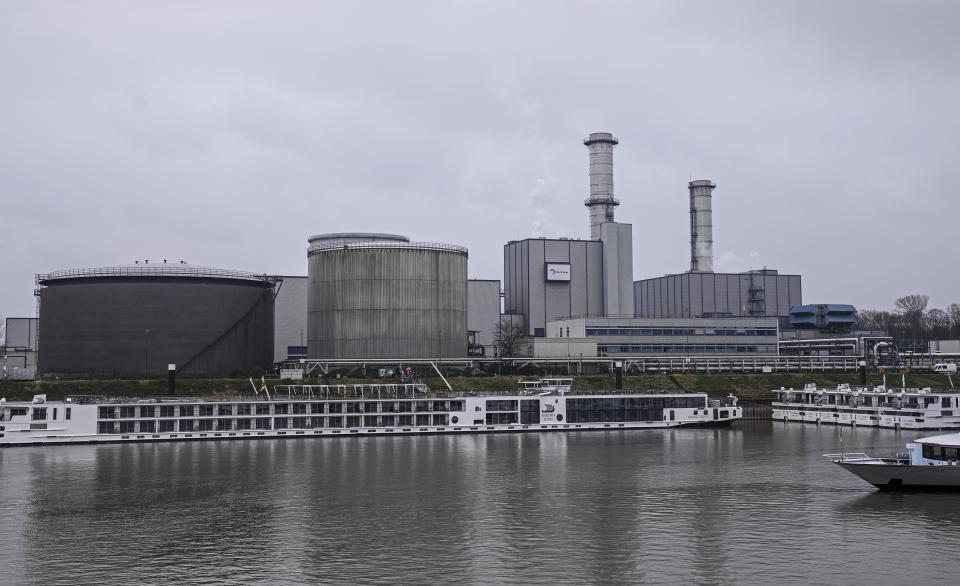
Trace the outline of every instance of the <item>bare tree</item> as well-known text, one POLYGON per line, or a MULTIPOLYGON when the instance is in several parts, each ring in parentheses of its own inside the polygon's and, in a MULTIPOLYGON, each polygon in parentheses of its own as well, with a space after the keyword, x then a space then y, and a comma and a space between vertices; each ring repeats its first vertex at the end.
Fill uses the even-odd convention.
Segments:
POLYGON ((960 338, 960 304, 956 303, 953 303, 946 307, 946 311, 949 316, 951 324, 951 335, 960 338))
POLYGON ((924 317, 924 321, 929 337, 936 339, 941 339, 949 336, 950 326, 950 317, 948 313, 938 308, 934 308, 926 312, 924 317))
POLYGON ((519 349, 520 344, 525 336, 525 333, 522 328, 511 321, 505 321, 501 320, 494 333, 494 345, 497 350, 499 356, 506 357, 510 357, 515 356, 519 349))
POLYGON ((929 299, 929 295, 912 294, 900 298, 896 300, 895 305, 896 312, 904 319, 904 324, 909 330, 909 334, 914 337, 920 337, 923 332, 923 320, 929 299))

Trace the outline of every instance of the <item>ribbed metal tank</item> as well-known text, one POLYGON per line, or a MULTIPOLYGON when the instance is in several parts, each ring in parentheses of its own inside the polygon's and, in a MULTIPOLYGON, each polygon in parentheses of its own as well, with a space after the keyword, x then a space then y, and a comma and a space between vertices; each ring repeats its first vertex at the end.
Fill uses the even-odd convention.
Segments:
POLYGON ((308 352, 311 359, 459 358, 467 356, 467 250, 462 247, 443 244, 410 242, 402 235, 336 234, 310 237, 308 253, 308 352))
POLYGON ((191 375, 226 375, 240 371, 272 368, 274 281, 263 275, 185 265, 159 264, 61 271, 37 276, 40 316, 39 347, 39 369, 43 376, 68 375, 117 377, 167 373, 168 364, 175 364, 179 373, 191 375))

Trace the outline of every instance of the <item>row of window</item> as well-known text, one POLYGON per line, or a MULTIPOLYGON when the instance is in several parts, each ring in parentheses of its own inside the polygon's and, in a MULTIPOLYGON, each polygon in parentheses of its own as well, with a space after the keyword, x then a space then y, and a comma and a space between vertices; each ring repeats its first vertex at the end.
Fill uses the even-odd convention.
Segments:
POLYGON ((103 434, 126 433, 162 433, 208 431, 231 431, 332 428, 427 426, 442 426, 450 424, 448 414, 419 414, 421 415, 341 416, 319 417, 274 417, 225 419, 179 419, 102 421, 98 422, 98 433, 103 434))
POLYGON ((601 356, 612 354, 628 354, 632 355, 643 354, 718 354, 761 353, 776 354, 776 345, 747 345, 719 344, 715 345, 703 344, 676 344, 672 345, 654 344, 599 344, 598 349, 601 356))
POLYGON ((568 413, 572 410, 611 410, 634 409, 662 409, 691 408, 695 409, 706 408, 706 397, 700 396, 692 396, 688 397, 613 397, 599 398, 595 397, 579 398, 566 398, 566 409, 568 413))
MULTIPOLYGON (((30 415, 31 421, 46 421, 48 418, 48 409, 45 407, 34 407, 30 415)), ((9 409, 9 414, 6 420, 12 420, 13 417, 22 417, 28 414, 29 409, 25 407, 14 407, 9 409)), ((72 411, 71 407, 66 407, 64 414, 66 420, 70 420, 72 416, 72 411)), ((57 421, 59 408, 53 407, 51 418, 57 421)), ((4 417, 0 417, 0 421, 4 421, 4 417)))
POLYGON ((935 460, 956 460, 960 459, 960 448, 954 447, 945 447, 930 445, 922 445, 922 454, 923 458, 935 460))
POLYGON ((273 403, 252 403, 232 404, 146 405, 102 406, 98 408, 98 418, 103 419, 191 417, 220 417, 262 415, 296 415, 334 413, 398 413, 463 411, 464 401, 358 401, 353 402, 273 403))
POLYGON ((638 336, 642 337, 665 336, 739 336, 778 337, 777 328, 742 328, 738 329, 700 328, 654 328, 632 327, 587 327, 586 336, 638 336))

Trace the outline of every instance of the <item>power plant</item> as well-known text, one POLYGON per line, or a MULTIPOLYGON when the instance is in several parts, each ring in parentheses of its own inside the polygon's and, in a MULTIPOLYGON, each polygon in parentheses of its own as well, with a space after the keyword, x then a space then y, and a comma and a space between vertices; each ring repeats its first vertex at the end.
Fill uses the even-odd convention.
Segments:
POLYGON ((175 264, 151 264, 60 271, 36 276, 39 312, 38 367, 42 375, 110 375, 157 374, 173 363, 184 374, 220 374, 305 360, 436 360, 499 355, 498 334, 508 325, 522 334, 521 353, 533 357, 699 355, 776 355, 779 330, 790 327, 790 308, 802 305, 800 277, 765 268, 744 273, 714 273, 713 180, 703 179, 688 181, 690 225, 690 271, 634 281, 633 225, 616 221, 613 152, 620 141, 610 132, 595 132, 582 140, 588 151, 588 237, 526 238, 504 244, 502 288, 500 279, 467 279, 468 250, 459 245, 412 241, 404 235, 357 232, 321 234, 307 238, 306 275, 269 276, 175 264))

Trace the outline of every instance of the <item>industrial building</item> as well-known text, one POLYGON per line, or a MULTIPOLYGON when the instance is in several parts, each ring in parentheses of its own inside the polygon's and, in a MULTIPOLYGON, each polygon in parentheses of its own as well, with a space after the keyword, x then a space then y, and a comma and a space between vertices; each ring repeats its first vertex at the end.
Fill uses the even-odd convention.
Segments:
POLYGON ((468 355, 487 358, 496 356, 495 338, 500 321, 501 311, 501 289, 499 280, 488 280, 472 279, 467 282, 468 299, 467 304, 468 355))
POLYGON ((690 268, 688 272, 641 280, 633 283, 637 317, 654 318, 745 317, 781 317, 781 327, 786 327, 790 308, 802 304, 801 275, 780 274, 777 270, 769 269, 753 270, 742 273, 714 273, 714 261, 712 207, 713 194, 716 184, 709 180, 695 180, 688 183, 690 217, 690 268))
POLYGON ((768 317, 788 318, 791 307, 801 304, 801 275, 779 274, 776 270, 763 269, 739 273, 691 272, 641 280, 634 283, 636 300, 637 316, 653 318, 768 317))
POLYGON ((34 378, 36 373, 38 350, 38 318, 18 318, 8 317, 5 321, 5 334, 4 345, 0 349, 0 379, 27 380, 34 378))
POLYGON ((179 373, 195 375, 226 375, 244 369, 270 369, 273 356, 273 300, 274 280, 263 275, 179 264, 139 264, 130 266, 67 270, 36 276, 39 309, 39 369, 42 375, 125 376, 166 373, 170 364, 174 364, 179 373))
POLYGON ((307 338, 309 358, 326 359, 378 359, 465 357, 467 353, 467 249, 447 244, 409 242, 408 238, 391 234, 337 233, 309 237, 307 338))
POLYGON ((504 310, 506 314, 523 316, 525 332, 528 336, 545 337, 548 321, 571 316, 634 316, 632 237, 632 225, 614 222, 614 209, 620 202, 614 197, 612 150, 619 142, 611 133, 592 133, 583 143, 589 148, 590 195, 585 202, 588 212, 591 240, 535 238, 509 242, 504 248, 504 310))
POLYGON ((277 284, 274 305, 274 339, 273 362, 278 363, 289 361, 297 361, 308 357, 307 344, 307 306, 308 278, 304 276, 275 276, 277 284))

